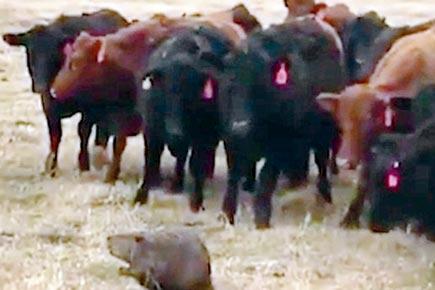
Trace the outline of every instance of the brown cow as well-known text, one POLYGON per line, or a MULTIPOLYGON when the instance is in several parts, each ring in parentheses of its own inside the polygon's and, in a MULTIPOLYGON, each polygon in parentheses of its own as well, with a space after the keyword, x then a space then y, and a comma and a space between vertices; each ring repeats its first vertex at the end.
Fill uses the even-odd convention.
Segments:
MULTIPOLYGON (((104 9, 93 13, 74 16, 68 16, 62 15, 47 25, 37 25, 25 32, 16 34, 7 34, 3 35, 3 40, 13 46, 24 46, 26 49, 27 65, 32 82, 32 91, 41 95, 42 106, 47 122, 50 141, 50 152, 46 159, 45 168, 46 172, 54 177, 57 167, 58 151, 62 136, 62 132, 61 119, 69 117, 82 110, 74 103, 59 103, 49 94, 50 86, 60 69, 65 58, 64 52, 64 48, 68 43, 72 41, 83 31, 88 31, 91 35, 98 36, 104 35, 115 32, 122 27, 126 27, 129 23, 120 14, 115 11, 104 9)), ((82 126, 83 122, 80 122, 78 131, 81 142, 81 149, 79 155, 79 164, 80 170, 89 170, 89 161, 87 144, 88 140, 83 140, 82 136, 83 130, 82 126)), ((107 135, 97 126, 97 132, 96 145, 105 147, 107 143, 107 135)))
MULTIPOLYGON (((80 95, 81 99, 76 101, 88 104, 90 110, 97 105, 107 106, 115 104, 130 108, 135 104, 137 95, 141 89, 141 82, 144 76, 150 54, 161 42, 177 32, 189 27, 202 25, 215 27, 225 34, 236 47, 246 37, 246 33, 257 27, 255 18, 248 12, 244 6, 238 5, 233 9, 204 16, 169 18, 162 15, 157 15, 148 21, 135 23, 113 34, 103 37, 93 37, 83 32, 72 45, 68 48, 67 57, 62 68, 52 84, 51 91, 58 101, 67 101, 80 95), (132 88, 126 96, 124 85, 132 88), (107 76, 110 76, 110 82, 107 81, 107 76)), ((121 155, 125 147, 127 136, 121 132, 116 132, 117 136, 114 145, 114 160, 105 181, 112 182, 116 179, 119 172, 121 155)), ((97 122, 95 119, 89 122, 97 122)), ((132 134, 140 132, 129 132, 132 134)))
POLYGON ((327 107, 336 109, 335 115, 343 130, 343 145, 340 155, 347 157, 350 168, 355 168, 359 163, 361 156, 363 139, 361 126, 369 111, 373 102, 378 99, 388 100, 395 97, 413 98, 418 91, 431 84, 435 84, 435 24, 430 29, 403 37, 396 41, 392 47, 377 65, 375 71, 367 84, 361 84, 346 88, 341 94, 331 94, 320 96, 324 100, 321 102, 329 102, 336 103, 327 107))

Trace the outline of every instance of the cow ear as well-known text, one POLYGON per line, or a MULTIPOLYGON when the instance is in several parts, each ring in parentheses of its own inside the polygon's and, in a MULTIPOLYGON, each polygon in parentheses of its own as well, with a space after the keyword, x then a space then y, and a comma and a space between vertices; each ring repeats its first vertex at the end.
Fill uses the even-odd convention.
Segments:
POLYGON ((7 43, 12 46, 21 46, 21 45, 25 46, 26 44, 27 38, 27 34, 25 33, 21 33, 19 34, 4 34, 3 36, 3 40, 7 43))
POLYGON ((99 64, 103 62, 104 62, 105 58, 106 51, 105 50, 105 44, 104 40, 98 39, 97 39, 92 46, 91 53, 94 57, 95 61, 99 64))
POLYGON ((316 102, 318 103, 321 108, 331 113, 336 113, 338 107, 339 99, 340 101, 340 96, 339 94, 327 93, 322 93, 316 98, 316 102))

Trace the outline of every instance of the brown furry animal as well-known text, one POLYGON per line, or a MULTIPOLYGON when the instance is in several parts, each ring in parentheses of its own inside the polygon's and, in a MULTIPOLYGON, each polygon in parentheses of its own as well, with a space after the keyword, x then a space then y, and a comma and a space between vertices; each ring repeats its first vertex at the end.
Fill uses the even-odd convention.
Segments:
POLYGON ((107 237, 109 250, 112 255, 125 261, 130 263, 130 267, 126 268, 122 267, 119 270, 120 274, 134 277, 143 285, 150 289, 193 290, 212 290, 211 277, 210 258, 207 249, 196 234, 182 230, 172 230, 170 231, 164 231, 140 233, 121 234, 107 237))

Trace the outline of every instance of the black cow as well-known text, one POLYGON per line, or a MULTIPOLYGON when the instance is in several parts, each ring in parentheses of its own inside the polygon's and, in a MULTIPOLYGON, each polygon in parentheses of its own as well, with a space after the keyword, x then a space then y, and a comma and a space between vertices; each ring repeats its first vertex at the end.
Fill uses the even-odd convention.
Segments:
POLYGON ((146 145, 144 179, 136 198, 137 202, 146 202, 149 189, 160 177, 160 158, 165 143, 177 160, 176 171, 172 189, 178 191, 182 189, 184 176, 184 166, 189 148, 193 149, 190 159, 190 170, 195 182, 194 191, 190 199, 190 204, 192 211, 196 212, 202 207, 203 197, 202 192, 205 179, 207 175, 211 175, 214 167, 214 153, 220 138, 220 124, 218 111, 219 85, 220 75, 223 71, 223 64, 221 60, 233 49, 233 44, 220 32, 213 27, 201 26, 194 28, 190 28, 174 36, 163 43, 151 56, 147 76, 144 83, 146 88, 143 100, 145 104, 142 110, 145 121, 145 139, 146 145))
MULTIPOLYGON (((41 95, 43 109, 46 116, 49 131, 50 141, 50 152, 46 160, 46 171, 54 175, 57 164, 58 147, 62 136, 61 119, 71 116, 81 110, 75 102, 60 104, 50 95, 50 86, 61 67, 65 56, 64 49, 67 43, 73 42, 81 31, 86 31, 93 35, 103 35, 115 32, 120 28, 128 25, 127 21, 115 11, 104 9, 91 14, 83 14, 80 16, 61 16, 48 25, 38 25, 24 33, 3 35, 3 39, 12 46, 23 46, 26 48, 27 64, 32 81, 32 91, 41 95)), ((86 152, 80 151, 79 162, 80 170, 89 170, 89 161, 86 147, 86 152)), ((106 146, 108 136, 106 132, 97 129, 96 145, 106 146)), ((84 131, 79 128, 79 135, 84 131)))
MULTIPOLYGON (((357 196, 353 199, 345 216, 341 223, 342 226, 349 227, 359 227, 359 219, 366 199, 372 200, 373 195, 379 197, 379 192, 388 191, 385 188, 385 183, 375 183, 374 179, 378 178, 380 174, 386 174, 386 167, 394 160, 398 161, 404 153, 406 154, 413 150, 413 144, 409 144, 409 141, 403 142, 404 137, 414 132, 415 128, 419 128, 425 125, 433 116, 435 112, 435 91, 434 86, 428 86, 417 95, 415 99, 403 98, 393 98, 389 104, 385 104, 382 100, 374 103, 370 113, 364 125, 364 147, 362 159, 362 169, 359 179, 357 196), (389 126, 385 125, 389 114, 390 120, 389 126)), ((374 210, 375 214, 379 216, 382 210, 374 210)), ((372 228, 379 228, 383 227, 378 223, 372 228)))
POLYGON ((371 207, 370 206, 369 227, 373 232, 385 232, 398 225, 405 224, 411 220, 417 221, 420 231, 426 232, 431 239, 435 238, 435 199, 434 195, 435 183, 435 119, 430 119, 422 124, 414 134, 382 134, 371 148, 373 157, 368 166, 367 186, 366 188, 371 207))
POLYGON ((379 61, 393 45, 395 41, 404 36, 428 29, 434 24, 433 20, 418 25, 410 26, 391 27, 385 22, 385 18, 381 17, 376 12, 372 11, 358 17, 350 22, 346 24, 340 36, 346 56, 346 62, 348 73, 348 80, 350 84, 357 83, 366 82, 375 70, 376 66, 379 61))
POLYGON ((342 89, 345 83, 345 74, 342 56, 333 36, 323 30, 322 26, 313 19, 307 18, 286 23, 252 34, 247 40, 247 53, 239 52, 231 61, 236 64, 232 67, 233 82, 225 95, 224 124, 225 140, 231 163, 227 190, 222 209, 233 224, 237 201, 238 183, 242 175, 249 170, 253 162, 263 157, 267 160, 260 173, 254 204, 255 222, 258 228, 269 227, 271 212, 271 199, 279 173, 283 172, 291 178, 298 167, 304 166, 310 148, 314 149, 316 162, 319 168, 318 190, 326 202, 331 202, 330 184, 327 177, 327 166, 329 158, 329 150, 339 131, 332 116, 320 108, 315 99, 320 92, 334 92, 342 89))

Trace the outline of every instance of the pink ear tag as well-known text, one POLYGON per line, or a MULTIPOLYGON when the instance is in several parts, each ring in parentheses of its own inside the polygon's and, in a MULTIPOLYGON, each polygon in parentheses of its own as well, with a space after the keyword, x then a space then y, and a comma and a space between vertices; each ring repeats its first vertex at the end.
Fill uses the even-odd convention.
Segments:
POLYGON ((276 63, 275 64, 272 69, 272 81, 273 85, 280 89, 286 89, 288 86, 290 82, 290 66, 287 60, 286 59, 282 59, 276 63))
POLYGON ((390 127, 392 126, 393 122, 393 112, 389 105, 388 107, 387 105, 386 111, 385 109, 384 122, 385 126, 389 128, 390 127))
POLYGON ((209 78, 208 78, 205 84, 203 89, 202 98, 205 100, 210 100, 214 99, 215 96, 213 95, 215 94, 214 90, 213 81, 209 78))
POLYGON ((280 63, 279 66, 279 68, 276 74, 275 79, 275 83, 278 85, 282 86, 287 84, 289 76, 286 67, 285 63, 280 63))

